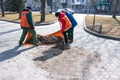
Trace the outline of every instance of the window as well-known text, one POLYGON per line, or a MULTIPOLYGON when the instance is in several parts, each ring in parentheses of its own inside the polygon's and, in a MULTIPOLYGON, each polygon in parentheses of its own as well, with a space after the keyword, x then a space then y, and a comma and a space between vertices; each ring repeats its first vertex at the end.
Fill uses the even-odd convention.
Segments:
POLYGON ((78 3, 80 0, 77 0, 78 3))
POLYGON ((61 0, 61 3, 66 3, 66 0, 61 0))
POLYGON ((82 0, 82 3, 84 3, 84 0, 82 0))
POLYGON ((72 0, 72 3, 74 3, 74 0, 72 0))
POLYGON ((82 3, 84 3, 84 0, 81 0, 82 3))

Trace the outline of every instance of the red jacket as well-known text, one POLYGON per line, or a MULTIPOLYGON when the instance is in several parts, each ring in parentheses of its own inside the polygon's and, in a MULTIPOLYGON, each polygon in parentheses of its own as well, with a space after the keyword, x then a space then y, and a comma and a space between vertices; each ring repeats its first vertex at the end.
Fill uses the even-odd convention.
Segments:
POLYGON ((71 27, 71 23, 65 14, 66 13, 61 12, 59 18, 60 19, 58 19, 61 24, 61 31, 64 32, 70 29, 71 27))

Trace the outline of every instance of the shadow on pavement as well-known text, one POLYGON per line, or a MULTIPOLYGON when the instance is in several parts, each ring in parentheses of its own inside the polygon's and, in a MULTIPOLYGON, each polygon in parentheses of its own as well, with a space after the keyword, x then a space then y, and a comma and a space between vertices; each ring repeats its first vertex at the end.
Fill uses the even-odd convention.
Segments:
POLYGON ((18 55, 22 52, 29 49, 34 48, 32 47, 20 50, 18 50, 20 46, 17 46, 12 49, 5 51, 1 53, 0 54, 0 62, 5 60, 9 59, 18 55))
POLYGON ((60 49, 55 47, 53 47, 48 50, 43 52, 44 55, 39 57, 34 58, 33 60, 36 61, 45 61, 56 56, 60 55, 61 54, 63 50, 60 49))
POLYGON ((18 31, 22 29, 15 29, 13 30, 12 30, 0 33, 0 35, 3 35, 9 33, 16 31, 18 31))

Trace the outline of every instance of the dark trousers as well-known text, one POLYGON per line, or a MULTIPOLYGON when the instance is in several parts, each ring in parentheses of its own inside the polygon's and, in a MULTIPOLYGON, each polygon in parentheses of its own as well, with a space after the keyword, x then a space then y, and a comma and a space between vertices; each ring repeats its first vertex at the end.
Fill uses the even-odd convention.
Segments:
POLYGON ((71 27, 68 31, 68 39, 73 41, 73 37, 74 27, 71 27))
POLYGON ((22 44, 26 36, 27 32, 30 32, 32 34, 33 44, 35 45, 37 42, 36 33, 34 29, 29 29, 23 28, 23 31, 21 37, 19 41, 19 44, 22 44))
POLYGON ((68 31, 64 31, 66 32, 63 32, 65 43, 66 44, 68 44, 68 31))

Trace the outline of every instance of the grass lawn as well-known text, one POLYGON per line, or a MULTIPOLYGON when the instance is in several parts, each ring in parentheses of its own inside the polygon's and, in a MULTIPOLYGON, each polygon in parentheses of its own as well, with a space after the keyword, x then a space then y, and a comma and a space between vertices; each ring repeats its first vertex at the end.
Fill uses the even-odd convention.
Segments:
MULTIPOLYGON (((108 35, 120 37, 120 17, 115 19, 112 18, 112 15, 111 17, 97 16, 95 18, 95 26, 93 28, 94 31, 98 32, 98 27, 101 23, 102 25, 102 34, 107 34, 108 35)), ((87 28, 90 29, 92 29, 93 23, 93 18, 95 17, 91 16, 86 16, 85 19, 87 28)))
MULTIPOLYGON (((6 17, 0 17, 1 20, 5 20, 17 22, 20 22, 20 19, 18 19, 19 15, 18 13, 6 13, 5 16, 6 17)), ((52 22, 58 19, 53 15, 55 14, 46 14, 45 16, 46 16, 45 18, 45 22, 52 22)), ((32 13, 34 23, 35 22, 39 22, 40 21, 40 17, 41 17, 40 13, 32 13)), ((1 13, 0 15, 1 16, 1 13)))

